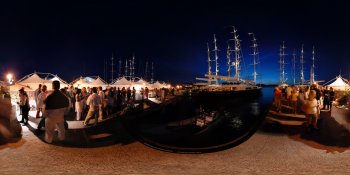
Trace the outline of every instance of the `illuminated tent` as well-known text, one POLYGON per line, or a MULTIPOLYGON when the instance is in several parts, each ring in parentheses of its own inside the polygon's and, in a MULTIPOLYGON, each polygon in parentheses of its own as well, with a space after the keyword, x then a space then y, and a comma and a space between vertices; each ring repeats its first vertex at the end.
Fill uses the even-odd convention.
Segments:
POLYGON ((339 75, 340 76, 338 76, 334 79, 333 79, 330 81, 334 80, 336 81, 334 81, 330 84, 328 86, 333 88, 335 90, 342 90, 340 91, 349 90, 350 88, 349 81, 339 75))
POLYGON ((34 99, 34 92, 39 86, 39 84, 45 85, 47 86, 47 90, 50 91, 52 90, 52 83, 55 79, 56 80, 60 81, 61 85, 59 86, 62 88, 67 86, 68 84, 63 80, 56 75, 49 73, 43 73, 35 72, 33 73, 25 76, 21 79, 17 81, 14 85, 9 86, 10 94, 11 94, 12 102, 14 102, 18 101, 17 96, 18 98, 18 90, 22 88, 26 91, 29 97, 29 102, 30 106, 34 106, 36 105, 34 99))
POLYGON ((99 77, 98 76, 95 80, 88 84, 92 87, 98 87, 101 86, 104 90, 107 86, 108 88, 108 85, 104 80, 99 77))
POLYGON ((68 87, 68 83, 56 75, 54 77, 49 80, 51 81, 55 81, 56 80, 60 82, 61 89, 63 87, 68 87))
POLYGON ((141 88, 144 88, 149 86, 148 82, 144 80, 141 78, 137 81, 136 82, 132 82, 132 86, 135 87, 136 90, 141 90, 141 88))
POLYGON ((121 78, 117 80, 113 83, 110 85, 110 86, 118 88, 118 87, 121 88, 126 87, 124 88, 130 87, 132 86, 132 82, 131 82, 124 77, 121 78))
POLYGON ((157 89, 155 88, 160 89, 167 86, 163 86, 165 85, 163 84, 158 81, 156 81, 156 82, 150 85, 152 89, 157 89))
POLYGON ((38 88, 39 84, 46 85, 48 90, 52 90, 52 81, 56 80, 60 81, 61 85, 61 88, 68 86, 68 84, 63 80, 56 75, 54 75, 50 73, 42 73, 34 72, 34 73, 27 75, 21 79, 16 82, 15 85, 11 86, 10 87, 10 91, 18 91, 20 87, 26 87, 28 91, 34 91, 38 88))
POLYGON ((73 87, 79 88, 80 89, 84 87, 86 88, 88 87, 92 87, 91 83, 95 81, 97 79, 95 79, 91 77, 81 77, 72 82, 73 87))

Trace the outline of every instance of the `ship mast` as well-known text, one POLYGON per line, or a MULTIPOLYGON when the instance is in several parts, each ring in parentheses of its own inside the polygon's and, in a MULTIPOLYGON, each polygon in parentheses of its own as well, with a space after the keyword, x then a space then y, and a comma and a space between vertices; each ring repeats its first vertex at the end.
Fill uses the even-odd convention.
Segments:
POLYGON ((228 78, 230 78, 231 74, 231 57, 230 59, 231 55, 231 49, 229 45, 229 43, 227 43, 227 55, 226 53, 227 57, 227 63, 228 69, 227 70, 228 74, 228 78))
POLYGON ((213 50, 215 54, 215 62, 216 66, 215 71, 215 75, 218 76, 219 69, 217 68, 219 67, 218 62, 218 51, 219 51, 217 47, 216 41, 216 37, 214 33, 214 50, 213 50))
POLYGON ((119 61, 119 65, 118 78, 120 78, 122 73, 121 70, 122 72, 122 62, 120 58, 119 61))
POLYGON ((285 60, 284 56, 286 55, 284 49, 285 51, 286 46, 285 48, 284 42, 284 40, 280 49, 280 83, 282 84, 286 82, 285 73, 286 75, 285 70, 285 60))
POLYGON ((240 40, 238 38, 237 31, 233 25, 233 32, 232 32, 234 37, 234 41, 235 45, 234 44, 235 50, 234 48, 235 54, 235 64, 234 62, 235 68, 235 76, 237 79, 237 81, 240 81, 240 50, 241 52, 240 44, 240 40))
POLYGON ((207 42, 207 47, 208 61, 208 74, 210 78, 212 73, 211 70, 211 65, 210 61, 211 63, 210 52, 209 44, 207 42))
POLYGON ((256 84, 257 79, 257 75, 258 75, 256 70, 256 66, 259 62, 258 61, 258 46, 254 33, 249 33, 247 34, 252 36, 252 40, 250 40, 254 43, 253 44, 251 47, 253 47, 253 54, 250 55, 253 55, 254 60, 253 62, 254 74, 253 72, 254 80, 254 84, 256 84))
POLYGON ((133 83, 135 79, 135 56, 133 53, 133 56, 131 60, 130 61, 130 78, 133 83))
POLYGON ((151 70, 152 70, 151 75, 151 83, 155 82, 154 81, 154 65, 152 61, 152 65, 151 70))
POLYGON ((114 64, 115 66, 114 61, 114 57, 112 52, 111 65, 111 82, 113 82, 114 78, 114 71, 115 73, 114 68, 114 64))
POLYGON ((128 75, 128 60, 126 58, 125 63, 125 72, 124 76, 127 77, 128 75))
POLYGON ((293 86, 295 86, 295 81, 296 83, 295 76, 296 62, 296 53, 294 48, 293 53, 293 86))
POLYGON ((148 65, 148 61, 146 61, 145 70, 145 76, 144 77, 147 82, 149 79, 148 65))
POLYGON ((312 61, 312 64, 310 74, 310 85, 312 85, 315 81, 315 77, 314 73, 315 67, 314 60, 315 62, 315 50, 313 45, 312 55, 312 59, 311 57, 312 61))
POLYGON ((304 52, 303 45, 302 43, 301 54, 301 63, 300 61, 301 67, 301 85, 304 85, 305 78, 304 77, 304 62, 305 64, 304 59, 304 52))

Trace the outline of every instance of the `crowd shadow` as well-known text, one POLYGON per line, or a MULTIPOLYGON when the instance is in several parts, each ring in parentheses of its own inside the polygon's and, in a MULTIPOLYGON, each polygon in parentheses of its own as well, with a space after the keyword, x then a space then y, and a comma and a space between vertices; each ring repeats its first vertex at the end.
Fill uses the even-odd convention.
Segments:
MULTIPOLYGON (((58 140, 58 134, 56 131, 54 136, 52 145, 66 147, 89 148, 107 146, 116 144, 125 145, 132 143, 135 141, 126 131, 119 120, 112 120, 111 123, 104 124, 104 123, 99 124, 96 126, 85 127, 72 129, 65 129, 65 138, 62 142, 58 140)), ((38 130, 32 126, 28 124, 28 129, 43 142, 45 142, 45 130, 38 130)))
POLYGON ((265 122, 260 129, 260 131, 266 134, 275 135, 287 135, 291 139, 295 141, 300 142, 304 144, 313 148, 318 149, 324 150, 331 153, 333 152, 337 152, 341 153, 347 150, 350 150, 350 133, 344 126, 340 124, 331 116, 330 112, 322 112, 320 118, 318 122, 318 129, 311 132, 307 130, 305 125, 297 126, 292 126, 282 125, 278 123, 269 123, 265 122))

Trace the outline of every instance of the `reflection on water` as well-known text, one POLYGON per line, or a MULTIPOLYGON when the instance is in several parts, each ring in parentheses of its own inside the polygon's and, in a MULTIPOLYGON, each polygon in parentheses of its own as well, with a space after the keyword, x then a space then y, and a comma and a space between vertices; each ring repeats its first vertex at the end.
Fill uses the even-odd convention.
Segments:
POLYGON ((257 128, 262 122, 265 116, 265 113, 269 107, 272 101, 272 89, 266 88, 259 93, 239 95, 232 97, 224 97, 224 96, 205 98, 196 95, 179 97, 173 102, 165 105, 159 110, 154 112, 150 115, 134 118, 127 118, 123 121, 127 129, 135 135, 138 140, 154 147, 171 151, 182 151, 189 152, 196 151, 203 152, 223 149, 234 146, 242 142, 255 132, 257 128))

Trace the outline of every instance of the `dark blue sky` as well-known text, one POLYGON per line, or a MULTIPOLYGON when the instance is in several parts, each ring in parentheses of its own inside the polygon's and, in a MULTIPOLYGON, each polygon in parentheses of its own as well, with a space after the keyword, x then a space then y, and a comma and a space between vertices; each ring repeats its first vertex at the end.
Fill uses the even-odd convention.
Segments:
MULTIPOLYGON (((265 0, 247 1, 218 0, 214 1, 171 1, 84 1, 64 2, 60 1, 52 2, 47 1, 37 2, 22 1, 0 2, 0 73, 3 78, 6 72, 16 72, 16 79, 35 71, 55 73, 69 82, 81 75, 97 75, 104 76, 104 60, 109 60, 113 51, 116 59, 129 59, 134 52, 136 56, 136 72, 143 68, 146 60, 154 61, 156 79, 174 82, 190 82, 207 72, 207 63, 206 42, 212 42, 213 33, 217 34, 218 43, 221 50, 220 57, 220 72, 226 75, 226 68, 225 45, 232 25, 237 27, 244 50, 244 57, 247 69, 246 74, 251 74, 250 40, 247 33, 254 32, 258 40, 261 61, 260 70, 261 78, 264 83, 277 83, 279 79, 279 45, 285 40, 287 48, 287 62, 291 63, 291 57, 293 49, 300 53, 300 45, 304 43, 307 79, 310 67, 312 45, 316 46, 316 78, 328 81, 340 73, 340 69, 345 78, 350 78, 349 45, 350 15, 346 1, 318 1, 314 0, 308 1, 291 0, 281 1, 269 1, 265 0)), ((289 63, 287 70, 290 76, 289 63)))

